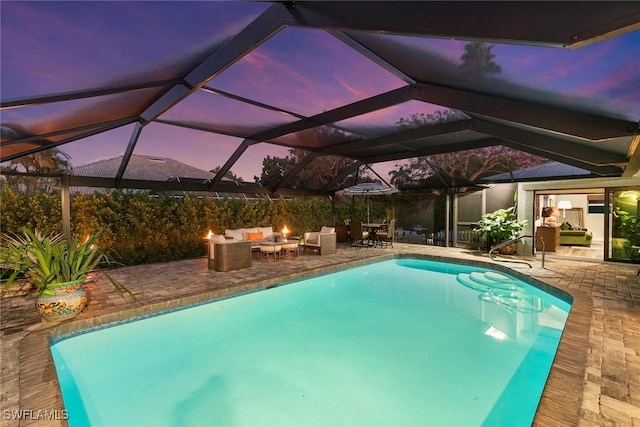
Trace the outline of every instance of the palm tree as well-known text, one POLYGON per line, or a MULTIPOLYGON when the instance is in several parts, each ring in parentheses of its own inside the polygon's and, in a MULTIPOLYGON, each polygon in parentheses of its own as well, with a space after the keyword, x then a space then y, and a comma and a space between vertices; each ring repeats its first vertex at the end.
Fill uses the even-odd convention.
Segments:
MULTIPOLYGON (((6 171, 15 171, 32 174, 43 173, 55 174, 71 170, 70 156, 66 153, 56 148, 51 148, 14 159, 9 161, 9 166, 1 168, 6 171)), ((6 176, 8 184, 15 190, 24 190, 28 195, 38 190, 47 192, 51 192, 57 180, 53 178, 30 176, 17 176, 6 176)))
POLYGON ((502 71, 501 67, 494 60, 496 55, 491 51, 495 45, 489 45, 483 42, 472 42, 465 45, 465 51, 461 57, 462 62, 460 68, 471 77, 481 79, 490 74, 497 74, 502 71))
MULTIPOLYGON (((242 178, 237 176, 230 170, 228 170, 223 177, 233 181, 236 182, 243 182, 242 178)), ((210 172, 217 175, 222 168, 221 166, 216 166, 216 167, 208 171, 210 172)))

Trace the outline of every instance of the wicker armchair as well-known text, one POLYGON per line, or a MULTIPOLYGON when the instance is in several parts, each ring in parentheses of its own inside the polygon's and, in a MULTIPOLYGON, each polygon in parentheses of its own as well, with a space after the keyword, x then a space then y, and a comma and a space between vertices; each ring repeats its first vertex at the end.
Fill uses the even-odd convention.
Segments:
POLYGON ((308 232, 304 234, 304 251, 306 252, 309 250, 318 251, 320 255, 336 254, 337 238, 334 227, 323 227, 319 232, 308 232))
POLYGON ((250 241, 240 241, 242 242, 220 243, 214 243, 214 251, 213 268, 215 271, 224 272, 248 268, 252 266, 252 246, 250 241))

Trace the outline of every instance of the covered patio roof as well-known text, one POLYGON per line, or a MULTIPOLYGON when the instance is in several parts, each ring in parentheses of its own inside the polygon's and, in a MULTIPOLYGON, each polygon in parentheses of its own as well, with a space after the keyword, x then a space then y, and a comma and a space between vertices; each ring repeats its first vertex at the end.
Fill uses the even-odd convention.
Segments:
POLYGON ((366 164, 373 167, 398 160, 497 145, 516 149, 589 171, 591 176, 640 176, 640 3, 634 2, 160 2, 45 2, 1 2, 1 162, 56 147, 70 154, 74 168, 101 158, 123 157, 119 167, 105 176, 70 175, 69 186, 181 190, 283 194, 330 194, 338 189, 336 179, 312 189, 290 188, 289 180, 323 155, 338 155, 351 161, 338 175, 344 178, 366 164), (220 165, 217 175, 205 182, 154 182, 131 177, 129 166, 133 154, 169 157, 208 171, 220 165), (222 180, 227 172, 245 168, 258 174, 265 156, 284 156, 292 147, 306 153, 274 188, 232 185, 222 180))

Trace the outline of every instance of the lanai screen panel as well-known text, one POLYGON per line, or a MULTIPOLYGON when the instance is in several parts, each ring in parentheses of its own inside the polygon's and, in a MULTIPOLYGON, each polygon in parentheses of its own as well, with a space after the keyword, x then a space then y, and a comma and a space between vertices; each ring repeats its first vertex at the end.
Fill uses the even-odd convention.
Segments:
POLYGON ((264 108, 205 90, 196 91, 159 117, 159 121, 169 121, 179 125, 228 134, 246 138, 261 131, 296 121, 298 118, 286 113, 264 108))
MULTIPOLYGON (((18 132, 13 132, 16 130, 12 129, 8 132, 3 132, 2 155, 7 157, 15 154, 34 149, 39 149, 42 145, 41 138, 36 137, 24 139, 20 141, 12 142, 5 142, 5 138, 9 140, 19 136, 18 132)), ((100 132, 104 130, 104 126, 91 126, 80 131, 68 132, 64 132, 47 137, 47 143, 57 143, 78 138, 79 137, 86 134, 86 132, 100 132)), ((68 143, 63 145, 64 149, 62 151, 68 154, 69 152, 69 146, 75 143, 68 143)), ((8 164, 8 161, 0 163, 0 165, 4 165, 8 164)), ((9 129, 10 128, 6 128, 2 131, 9 129)))
POLYGON ((640 31, 635 31, 574 50, 539 46, 487 42, 483 43, 435 38, 350 32, 349 35, 419 82, 436 84, 473 90, 568 108, 579 111, 590 112, 636 121, 640 116, 640 48, 640 31))
POLYGON ((272 142, 295 147, 313 149, 319 149, 334 146, 345 142, 363 139, 362 135, 355 134, 329 125, 314 127, 273 139, 272 142))
POLYGON ((98 88, 107 88, 174 78, 185 74, 223 43, 237 33, 270 5, 267 3, 249 2, 77 2, 58 1, 54 2, 3 2, 0 26, 2 59, 0 69, 2 76, 1 92, 3 100, 98 88))
POLYGON ((254 177, 261 177, 263 169, 263 163, 267 156, 273 157, 286 158, 289 154, 290 148, 267 143, 260 143, 249 146, 229 170, 236 176, 247 182, 254 182, 254 177))
POLYGON ((461 112, 450 108, 424 102, 420 101, 407 101, 407 102, 344 120, 335 123, 335 125, 353 132, 361 134, 371 138, 379 137, 407 129, 428 125, 432 125, 440 123, 448 123, 460 120, 469 119, 469 116, 461 112))
POLYGON ((524 124, 511 122, 495 118, 481 117, 485 121, 512 127, 512 128, 525 131, 531 135, 531 139, 533 142, 544 140, 544 138, 551 137, 559 141, 566 141, 576 145, 575 149, 579 150, 583 147, 587 148, 595 146, 606 145, 607 151, 623 155, 627 155, 629 151, 630 141, 630 137, 609 138, 604 141, 600 141, 594 142, 588 139, 578 137, 571 135, 559 133, 549 129, 543 129, 530 126, 524 124))
POLYGON ((475 143, 479 147, 484 145, 480 142, 486 139, 488 135, 469 130, 464 130, 462 131, 452 132, 440 135, 425 137, 405 142, 404 146, 418 150, 427 150, 428 153, 432 150, 438 150, 441 146, 443 150, 448 146, 454 146, 451 144, 459 144, 466 143, 468 145, 475 143))
POLYGON ((407 85, 402 81, 324 30, 293 27, 286 27, 209 82, 208 86, 308 117, 375 95, 407 85))
POLYGON ((405 154, 409 151, 412 151, 414 156, 421 155, 414 149, 410 149, 403 143, 393 143, 395 144, 376 145, 372 145, 368 147, 355 149, 349 152, 349 156, 359 159, 367 163, 374 163, 393 160, 399 160, 404 157, 395 154, 401 153, 405 154))
MULTIPOLYGON (((287 185, 296 188, 302 188, 297 182, 298 178, 303 180, 305 189, 316 190, 320 190, 333 180, 345 166, 351 163, 348 159, 332 156, 321 156, 315 158, 301 170, 297 176, 292 179, 287 185)), ((346 176, 342 181, 346 181, 346 176)))
POLYGON ((154 88, 135 91, 80 99, 42 104, 38 104, 2 110, 2 126, 6 128, 15 129, 20 137, 27 137, 35 135, 45 135, 52 130, 63 129, 71 130, 79 127, 137 116, 148 104, 151 100, 160 95, 160 91, 154 88))
POLYGON ((465 144, 467 147, 474 144, 479 147, 484 145, 487 135, 468 130, 453 132, 431 136, 408 140, 397 143, 378 146, 374 145, 357 149, 350 152, 349 155, 355 157, 371 162, 376 162, 398 160, 413 157, 431 155, 442 152, 455 151, 459 144, 465 144))
POLYGON ((73 175, 86 176, 95 176, 107 178, 115 178, 117 173, 118 168, 112 169, 101 168, 99 174, 95 174, 99 166, 93 167, 89 165, 97 164, 107 159, 120 158, 124 155, 130 137, 134 129, 134 125, 130 124, 69 143, 57 148, 69 156, 69 161, 73 170, 73 175))
MULTIPOLYGON (((170 158, 204 171, 208 171, 218 166, 222 166, 244 140, 239 138, 216 133, 201 131, 158 123, 152 123, 143 128, 133 153, 139 155, 170 158)), ((128 172, 125 172, 124 178, 128 178, 128 172)))

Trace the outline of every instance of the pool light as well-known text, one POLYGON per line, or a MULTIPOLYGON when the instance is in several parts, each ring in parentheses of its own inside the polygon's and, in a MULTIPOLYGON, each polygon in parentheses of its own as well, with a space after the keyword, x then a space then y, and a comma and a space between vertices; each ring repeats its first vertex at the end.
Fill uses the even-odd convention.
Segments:
POLYGON ((484 332, 485 335, 489 336, 498 340, 504 340, 508 338, 507 334, 498 329, 492 325, 491 324, 484 332))

